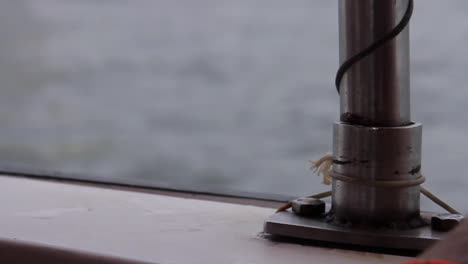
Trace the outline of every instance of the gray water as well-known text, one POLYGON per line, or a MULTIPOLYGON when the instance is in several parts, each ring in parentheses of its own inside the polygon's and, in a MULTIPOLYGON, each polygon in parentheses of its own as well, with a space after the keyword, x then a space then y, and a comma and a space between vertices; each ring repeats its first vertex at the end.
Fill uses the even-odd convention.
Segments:
MULTIPOLYGON (((337 1, 325 0, 74 0, 2 0, 0 4, 0 162, 3 166, 35 168, 84 173, 112 178, 149 179, 156 182, 279 194, 302 195, 327 190, 308 169, 307 160, 317 158, 331 149, 331 124, 338 119, 338 97, 332 84, 337 66, 337 1)), ((464 168, 468 158, 467 139, 468 117, 465 113, 468 101, 467 76, 468 52, 465 46, 468 41, 468 2, 464 0, 418 0, 411 28, 412 48, 412 101, 413 119, 424 124, 423 170, 428 178, 427 187, 460 209, 468 211, 465 196, 468 183, 464 168)), ((425 208, 435 208, 425 200, 425 208)))

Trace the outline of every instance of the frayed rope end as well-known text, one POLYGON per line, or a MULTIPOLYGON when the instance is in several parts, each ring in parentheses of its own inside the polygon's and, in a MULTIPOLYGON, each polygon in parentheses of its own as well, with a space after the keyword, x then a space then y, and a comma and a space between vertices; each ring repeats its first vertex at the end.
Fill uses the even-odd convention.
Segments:
POLYGON ((333 162, 333 157, 331 153, 326 153, 323 157, 316 161, 314 161, 310 160, 311 165, 310 169, 314 171, 318 176, 322 176, 322 183, 326 185, 330 185, 332 181, 332 177, 331 179, 330 174, 332 168, 333 162))

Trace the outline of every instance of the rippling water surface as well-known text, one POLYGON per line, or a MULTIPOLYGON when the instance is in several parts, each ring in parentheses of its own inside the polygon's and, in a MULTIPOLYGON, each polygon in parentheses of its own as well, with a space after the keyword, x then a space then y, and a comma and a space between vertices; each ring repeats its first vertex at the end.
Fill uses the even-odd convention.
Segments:
MULTIPOLYGON (((283 0, 67 0, 8 0, 0 2, 0 129, 0 162, 5 166, 36 168, 85 173, 107 177, 151 180, 155 182, 293 195, 309 194, 327 189, 308 170, 307 160, 316 158, 331 149, 331 123, 338 119, 338 98, 333 87, 333 79, 337 64, 337 1, 283 0)), ((460 208, 468 212, 468 206, 465 202, 468 179, 466 174, 468 117, 465 113, 468 100, 466 83, 468 55, 465 45, 468 41, 468 3, 464 0, 424 0, 417 3, 411 30, 412 46, 412 99, 413 119, 424 123, 423 170, 429 179, 426 186, 460 208)), ((432 208, 426 201, 425 207, 432 208)))

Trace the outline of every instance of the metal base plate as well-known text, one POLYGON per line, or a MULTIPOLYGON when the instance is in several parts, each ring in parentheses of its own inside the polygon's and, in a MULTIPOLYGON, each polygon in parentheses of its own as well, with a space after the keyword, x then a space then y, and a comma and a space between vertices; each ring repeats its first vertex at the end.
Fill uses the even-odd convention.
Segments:
POLYGON ((358 229, 335 225, 325 222, 323 218, 307 218, 299 216, 289 210, 277 213, 267 218, 264 224, 264 232, 268 234, 311 240, 372 247, 379 248, 401 249, 410 250, 423 250, 427 248, 437 241, 442 239, 444 233, 432 230, 430 226, 401 231, 368 229, 358 229))

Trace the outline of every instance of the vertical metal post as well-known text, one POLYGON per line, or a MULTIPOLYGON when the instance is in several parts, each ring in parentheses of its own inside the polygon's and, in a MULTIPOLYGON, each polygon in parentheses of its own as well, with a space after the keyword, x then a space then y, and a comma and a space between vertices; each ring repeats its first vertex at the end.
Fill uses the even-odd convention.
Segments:
MULTIPOLYGON (((347 72, 341 86, 341 107, 342 121, 347 121, 347 117, 351 116, 356 120, 363 120, 368 124, 387 126, 396 126, 408 124, 411 120, 410 113, 409 72, 409 26, 394 39, 355 65, 347 72)), ((340 30, 340 59, 341 63, 364 49, 390 32, 401 20, 408 6, 408 0, 340 0, 339 6, 340 30)))
MULTIPOLYGON (((341 84, 341 122, 334 125, 334 158, 333 173, 360 180, 375 181, 397 181, 412 180, 420 178, 421 158, 421 138, 422 128, 420 124, 412 123, 410 115, 409 68, 409 29, 407 28, 396 37, 373 53, 354 65, 347 71, 341 84)), ((334 179, 333 184, 332 210, 339 221, 366 222, 384 222, 405 221, 419 215, 419 186, 392 188, 371 186, 334 179)), ((408 6, 408 0, 339 0, 340 24, 340 57, 341 63, 361 51, 390 32, 401 20, 408 6)))

